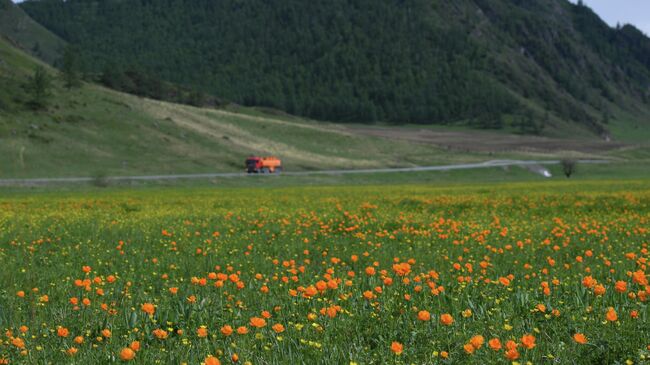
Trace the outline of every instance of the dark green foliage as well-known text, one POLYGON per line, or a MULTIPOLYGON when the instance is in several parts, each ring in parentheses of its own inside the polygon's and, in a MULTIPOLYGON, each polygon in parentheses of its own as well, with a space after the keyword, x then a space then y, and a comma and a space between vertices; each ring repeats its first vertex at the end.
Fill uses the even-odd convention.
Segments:
POLYGON ((576 169, 577 162, 575 160, 571 159, 562 159, 561 162, 562 169, 564 174, 565 174, 566 178, 569 178, 575 173, 576 169))
POLYGON ((75 47, 67 46, 64 51, 63 58, 61 62, 61 68, 64 85, 67 89, 78 87, 81 85, 81 70, 79 56, 78 52, 75 47))
POLYGON ((160 78, 138 67, 132 67, 124 70, 115 65, 109 65, 104 68, 99 78, 99 82, 108 87, 117 90, 144 97, 173 102, 197 106, 214 105, 222 105, 220 100, 212 96, 208 97, 205 93, 194 88, 186 87, 182 87, 160 79, 160 78))
POLYGON ((319 1, 285 0, 272 1, 260 0, 101 0, 46 0, 25 2, 21 5, 30 15, 63 38, 84 48, 84 60, 96 73, 105 70, 102 80, 106 85, 138 94, 168 100, 171 93, 177 100, 197 104, 191 94, 181 96, 167 88, 162 80, 201 90, 241 104, 277 108, 293 114, 343 122, 446 123, 468 120, 482 128, 502 128, 505 116, 520 116, 520 131, 539 134, 548 118, 527 119, 529 107, 519 102, 518 95, 562 119, 579 122, 596 133, 603 132, 599 109, 608 102, 626 107, 625 100, 646 98, 650 73, 650 40, 632 26, 612 30, 583 5, 571 5, 565 0, 533 1, 475 0, 442 1, 420 0, 339 0, 319 1))
POLYGON ((25 86, 26 90, 30 96, 29 106, 34 109, 44 109, 47 105, 47 101, 50 95, 52 86, 52 79, 43 66, 37 66, 34 71, 34 73, 25 86))

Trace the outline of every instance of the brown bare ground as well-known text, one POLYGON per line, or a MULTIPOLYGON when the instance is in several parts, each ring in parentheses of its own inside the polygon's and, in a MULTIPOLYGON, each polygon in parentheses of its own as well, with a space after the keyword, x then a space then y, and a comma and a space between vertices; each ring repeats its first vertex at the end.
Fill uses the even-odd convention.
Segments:
POLYGON ((569 151, 590 154, 597 154, 628 147, 625 143, 598 140, 566 139, 532 136, 528 136, 478 131, 440 131, 403 127, 383 127, 366 126, 362 127, 348 127, 348 131, 361 135, 401 140, 432 145, 445 149, 469 152, 491 152, 495 153, 512 152, 539 153, 555 153, 569 151))

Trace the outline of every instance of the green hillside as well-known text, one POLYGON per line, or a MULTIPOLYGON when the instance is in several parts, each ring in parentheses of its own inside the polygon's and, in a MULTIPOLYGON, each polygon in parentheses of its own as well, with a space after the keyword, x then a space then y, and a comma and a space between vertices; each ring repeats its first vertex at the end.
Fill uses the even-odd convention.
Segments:
POLYGON ((55 35, 36 22, 10 0, 0 0, 0 34, 4 36, 11 41, 14 45, 18 46, 33 55, 51 64, 57 61, 60 57, 66 43, 60 38, 55 35))
POLYGON ((217 171, 234 172, 242 171, 243 160, 250 154, 275 154, 282 158, 288 170, 406 166, 483 159, 479 154, 454 154, 429 145, 413 145, 407 141, 394 141, 352 133, 338 126, 286 116, 271 115, 259 110, 234 107, 219 109, 203 109, 151 100, 113 91, 97 85, 85 83, 79 88, 65 89, 59 73, 0 38, 0 156, 0 178, 18 177, 118 175, 213 172, 217 171), (34 110, 30 105, 31 96, 26 87, 37 65, 44 66, 53 84, 45 108, 34 110))
MULTIPOLYGON (((615 138, 626 138, 632 126, 650 120, 650 40, 633 26, 611 29, 587 7, 561 0, 527 1, 483 0, 432 1, 428 0, 337 0, 322 2, 296 0, 264 1, 163 0, 159 1, 31 0, 21 5, 30 15, 63 38, 83 48, 87 65, 95 72, 137 69, 162 79, 197 88, 243 105, 266 106, 322 120, 345 122, 383 121, 392 123, 455 124, 532 134, 561 135, 577 127, 595 136, 611 135, 615 138)), ((114 87, 129 89, 113 81, 114 87)))

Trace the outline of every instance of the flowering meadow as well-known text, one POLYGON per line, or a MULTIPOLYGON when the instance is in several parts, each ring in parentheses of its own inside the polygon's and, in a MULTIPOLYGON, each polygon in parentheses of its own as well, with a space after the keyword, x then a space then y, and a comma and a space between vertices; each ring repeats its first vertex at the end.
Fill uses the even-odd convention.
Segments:
POLYGON ((328 187, 265 189, 205 189, 16 194, 0 198, 0 364, 386 364, 484 364, 488 363, 635 364, 650 361, 649 281, 650 187, 647 182, 506 184, 444 188, 420 186, 328 187))

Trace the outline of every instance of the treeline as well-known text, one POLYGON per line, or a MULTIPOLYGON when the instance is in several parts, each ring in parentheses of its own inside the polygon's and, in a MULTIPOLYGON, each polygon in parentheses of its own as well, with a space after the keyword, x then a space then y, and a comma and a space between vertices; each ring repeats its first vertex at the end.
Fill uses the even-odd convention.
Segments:
POLYGON ((242 104, 270 107, 313 118, 343 122, 444 123, 461 121, 485 128, 515 127, 526 133, 538 133, 551 115, 567 120, 578 121, 595 130, 602 129, 602 122, 594 119, 593 107, 604 113, 606 100, 615 101, 617 87, 622 83, 636 97, 648 82, 637 74, 647 75, 647 53, 637 44, 648 45, 648 39, 625 29, 614 30, 604 35, 592 29, 601 29, 603 22, 590 24, 590 17, 582 15, 582 7, 567 4, 571 17, 562 26, 573 31, 573 21, 582 34, 565 35, 547 20, 556 17, 538 2, 490 0, 443 2, 427 0, 339 0, 317 1, 289 0, 219 0, 42 0, 25 2, 21 5, 31 16, 62 37, 84 50, 84 63, 90 72, 103 73, 102 82, 120 90, 162 98, 176 95, 175 91, 166 89, 163 80, 242 104), (531 76, 518 69, 531 58, 548 74, 531 76), (608 78, 612 62, 632 64, 619 80, 608 78), (592 50, 604 58, 592 60, 580 58, 582 49, 592 50), (505 46, 515 50, 516 57, 505 59, 505 46), (618 51, 618 42, 625 42, 627 51, 618 51))

